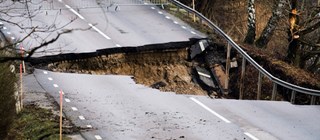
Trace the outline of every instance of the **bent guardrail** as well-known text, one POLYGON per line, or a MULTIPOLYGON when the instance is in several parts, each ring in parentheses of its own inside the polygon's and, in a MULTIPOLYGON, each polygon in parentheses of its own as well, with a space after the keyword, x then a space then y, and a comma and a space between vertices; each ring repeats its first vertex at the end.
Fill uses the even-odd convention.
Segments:
MULTIPOLYGON (((242 65, 241 79, 243 79, 243 77, 245 69, 245 65, 246 61, 247 61, 255 67, 259 72, 257 99, 259 99, 261 95, 261 79, 262 75, 263 75, 269 78, 273 83, 273 89, 272 96, 271 100, 275 100, 277 92, 277 85, 280 85, 291 90, 292 90, 291 98, 291 102, 294 103, 296 92, 307 94, 312 96, 311 99, 311 104, 315 104, 315 102, 316 96, 320 96, 320 90, 317 90, 306 88, 286 82, 274 76, 267 71, 256 62, 240 47, 226 34, 217 26, 211 21, 197 11, 187 6, 176 0, 170 0, 168 1, 182 9, 183 9, 196 15, 202 22, 206 22, 209 27, 219 33, 228 43, 228 45, 231 45, 237 52, 241 54, 243 58, 242 65)), ((243 95, 243 85, 240 85, 240 99, 242 99, 243 95)), ((228 46, 228 54, 230 50, 228 46)))

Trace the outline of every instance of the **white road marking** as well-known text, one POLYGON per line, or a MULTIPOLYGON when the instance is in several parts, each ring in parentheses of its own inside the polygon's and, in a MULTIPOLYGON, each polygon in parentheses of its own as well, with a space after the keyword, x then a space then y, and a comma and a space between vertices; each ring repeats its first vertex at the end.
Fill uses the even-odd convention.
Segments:
POLYGON ((164 14, 160 11, 158 11, 159 14, 164 14))
POLYGON ((112 38, 109 37, 105 34, 92 24, 90 23, 87 24, 91 27, 104 37, 109 40, 112 38))
POLYGON ((72 8, 68 5, 65 5, 65 7, 67 7, 68 9, 72 8))
POLYGON ((79 110, 75 107, 71 107, 73 111, 77 111, 79 110))
POLYGON ((186 27, 184 26, 180 26, 184 29, 186 29, 186 27))
POLYGON ((16 37, 11 37, 12 40, 16 39, 14 38, 16 37))
POLYGON ((3 29, 7 29, 7 27, 3 27, 3 29))
POLYGON ((87 125, 88 128, 92 128, 92 126, 91 125, 87 125))
POLYGON ((259 139, 248 132, 245 132, 244 134, 251 138, 253 140, 259 140, 259 139))
POLYGON ((74 10, 75 9, 70 8, 69 10, 75 14, 80 18, 84 20, 84 17, 74 10))
POLYGON ((12 32, 8 32, 6 33, 10 35, 11 33, 12 32))
POLYGON ((180 24, 176 21, 174 21, 175 24, 180 24))
POLYGON ((144 4, 146 5, 149 4, 145 2, 144 4))
POLYGON ((62 0, 57 0, 60 2, 62 2, 62 0))
POLYGON ((80 121, 81 120, 85 120, 84 116, 79 116, 80 121))
POLYGON ((216 112, 212 110, 208 107, 196 99, 192 97, 189 98, 199 105, 208 111, 222 120, 227 123, 231 123, 231 122, 216 112))
POLYGON ((117 44, 116 43, 116 47, 121 47, 121 45, 117 44))
POLYGON ((193 31, 189 31, 193 34, 197 34, 193 31))
POLYGON ((65 98, 65 101, 69 103, 70 101, 71 103, 70 99, 65 98))
POLYGON ((44 74, 48 74, 48 72, 47 71, 43 71, 44 74))
POLYGON ((170 17, 168 16, 165 17, 168 19, 170 19, 170 17))
POLYGON ((154 10, 155 8, 156 7, 152 7, 150 8, 154 10))
POLYGON ((56 84, 54 84, 52 85, 56 88, 60 87, 56 84))
POLYGON ((54 78, 48 77, 48 80, 52 81, 53 79, 54 78))
POLYGON ((211 78, 211 76, 207 74, 200 72, 198 72, 199 75, 209 78, 211 78))
POLYGON ((95 138, 98 140, 102 140, 102 137, 98 135, 95 135, 95 138))

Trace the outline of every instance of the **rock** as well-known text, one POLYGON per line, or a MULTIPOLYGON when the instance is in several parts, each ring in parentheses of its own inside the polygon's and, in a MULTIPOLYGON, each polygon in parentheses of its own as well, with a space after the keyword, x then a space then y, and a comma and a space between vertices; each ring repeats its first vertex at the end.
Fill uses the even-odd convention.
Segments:
POLYGON ((159 89, 162 87, 168 86, 167 85, 165 82, 161 81, 159 82, 157 82, 151 85, 152 88, 159 89))

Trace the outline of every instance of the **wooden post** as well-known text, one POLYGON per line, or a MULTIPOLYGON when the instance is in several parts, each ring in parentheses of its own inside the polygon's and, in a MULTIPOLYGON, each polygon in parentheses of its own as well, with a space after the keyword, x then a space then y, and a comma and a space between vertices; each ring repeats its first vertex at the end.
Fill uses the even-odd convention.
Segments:
POLYGON ((244 87, 243 88, 244 84, 244 80, 245 72, 246 60, 243 56, 242 63, 241 73, 240 82, 240 87, 239 91, 240 91, 239 95, 239 99, 242 100, 244 95, 244 91, 243 93, 244 87))
MULTIPOLYGON (((20 46, 21 57, 24 58, 24 49, 22 45, 22 42, 20 46)), ((22 61, 23 71, 23 73, 26 73, 25 63, 23 59, 22 61)))
MULTIPOLYGON (((193 11, 194 9, 195 11, 195 0, 192 0, 193 11)), ((193 17, 194 22, 196 22, 196 16, 194 12, 193 17)))
POLYGON ((229 43, 227 45, 227 52, 226 67, 226 74, 225 85, 224 90, 225 88, 224 94, 228 94, 229 87, 228 89, 229 85, 229 78, 230 64, 230 55, 231 47, 229 43))
POLYGON ((24 62, 23 57, 24 59, 23 52, 23 48, 21 43, 20 47, 20 51, 22 60, 22 63, 20 63, 20 89, 21 89, 20 93, 21 91, 20 96, 20 107, 21 105, 20 109, 23 109, 23 73, 22 75, 23 71, 24 62))
POLYGON ((262 81, 262 75, 260 71, 259 74, 258 79, 258 83, 257 96, 257 100, 260 100, 261 99, 261 95, 262 81))
POLYGON ((20 110, 23 109, 23 84, 22 69, 22 64, 20 64, 20 110))
POLYGON ((277 90, 277 85, 278 84, 274 83, 273 84, 272 96, 271 100, 274 101, 276 100, 277 90))
POLYGON ((61 93, 63 93, 61 89, 60 94, 60 140, 62 140, 62 115, 64 114, 62 114, 63 100, 63 94, 61 93))
POLYGON ((293 105, 295 102, 296 91, 293 90, 291 94, 291 99, 290 101, 293 105))
POLYGON ((312 94, 311 99, 310 105, 315 105, 316 97, 317 96, 313 96, 312 94))

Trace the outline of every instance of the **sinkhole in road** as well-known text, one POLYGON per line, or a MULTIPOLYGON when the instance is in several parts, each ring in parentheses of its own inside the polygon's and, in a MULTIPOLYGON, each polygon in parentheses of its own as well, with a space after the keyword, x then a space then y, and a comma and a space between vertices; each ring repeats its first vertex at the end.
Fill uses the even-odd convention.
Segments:
POLYGON ((161 50, 153 51, 149 51, 129 53, 122 53, 105 55, 84 59, 68 61, 57 62, 46 65, 48 69, 54 71, 58 72, 79 73, 87 74, 106 75, 112 74, 113 75, 131 75, 136 82, 136 83, 159 89, 159 90, 169 92, 174 92, 180 94, 184 94, 203 95, 212 94, 206 90, 201 88, 194 80, 192 74, 192 70, 195 66, 200 65, 198 62, 192 61, 188 61, 188 57, 189 53, 187 48, 182 48, 178 49, 161 50))

